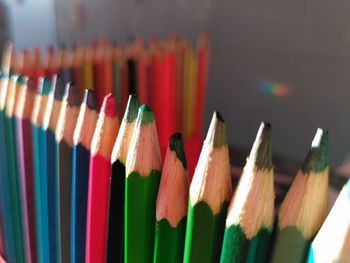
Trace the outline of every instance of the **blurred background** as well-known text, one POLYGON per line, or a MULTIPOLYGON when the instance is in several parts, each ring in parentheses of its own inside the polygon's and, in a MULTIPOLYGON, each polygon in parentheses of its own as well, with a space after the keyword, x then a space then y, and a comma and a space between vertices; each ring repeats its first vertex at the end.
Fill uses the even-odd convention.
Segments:
POLYGON ((30 0, 0 0, 0 43, 3 44, 5 39, 13 40, 16 49, 38 47, 45 48, 51 44, 57 46, 63 43, 86 43, 94 37, 105 36, 110 40, 122 43, 136 36, 148 38, 152 35, 165 36, 174 33, 195 41, 201 32, 207 32, 210 45, 210 58, 205 113, 204 132, 206 132, 213 110, 219 110, 227 121, 229 132, 229 142, 235 147, 249 149, 255 137, 259 124, 263 120, 271 122, 273 127, 273 152, 296 161, 303 159, 318 127, 328 128, 330 132, 330 162, 333 168, 339 167, 345 161, 350 150, 350 123, 349 119, 350 107, 350 19, 348 13, 350 2, 341 0, 332 1, 328 0, 225 0, 219 1, 207 0, 30 0))

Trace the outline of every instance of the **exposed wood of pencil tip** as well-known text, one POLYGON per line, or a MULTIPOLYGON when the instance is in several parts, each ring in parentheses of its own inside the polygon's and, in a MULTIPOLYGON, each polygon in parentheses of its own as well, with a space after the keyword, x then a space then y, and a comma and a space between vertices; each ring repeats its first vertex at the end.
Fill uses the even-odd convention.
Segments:
POLYGON ((271 124, 262 122, 259 129, 247 162, 245 166, 234 195, 228 209, 228 214, 226 222, 226 226, 228 227, 232 225, 240 225, 246 236, 249 240, 253 238, 262 227, 265 227, 272 231, 274 214, 274 196, 273 173, 271 143, 271 124))
POLYGON ((41 77, 39 81, 39 84, 38 91, 35 96, 32 113, 31 116, 31 122, 37 126, 37 127, 41 127, 43 123, 45 111, 48 100, 48 95, 50 91, 50 84, 49 80, 45 77, 41 77))
POLYGON ((75 87, 69 83, 65 87, 65 93, 61 105, 58 121, 56 129, 56 141, 59 143, 62 139, 65 140, 69 147, 73 147, 73 135, 75 126, 79 111, 78 106, 79 104, 76 97, 75 91, 75 87))
POLYGON ((54 132, 56 131, 61 105, 64 93, 64 87, 61 83, 61 82, 60 78, 56 75, 52 76, 50 93, 48 97, 48 99, 45 110, 43 123, 43 127, 45 130, 49 128, 54 132))
POLYGON ((321 129, 318 129, 308 153, 301 168, 298 172, 286 196, 281 205, 278 216, 279 222, 279 228, 282 229, 288 226, 296 226, 306 240, 312 238, 316 233, 320 227, 326 215, 327 211, 328 185, 328 173, 329 173, 327 156, 328 140, 328 132, 321 129))
POLYGON ((151 171, 155 169, 157 170, 161 170, 161 156, 156 127, 154 119, 154 115, 151 109, 145 105, 141 105, 139 109, 138 115, 136 121, 136 125, 132 137, 131 142, 127 156, 126 165, 126 175, 128 176, 132 171, 136 171, 142 176, 148 176, 151 171))
POLYGON ((226 125, 220 113, 215 111, 205 140, 203 146, 195 171, 190 187, 190 202, 192 206, 201 201, 205 201, 210 207, 215 215, 219 212, 224 201, 229 201, 232 195, 232 188, 230 172, 230 165, 228 148, 227 143, 227 136, 226 125))
POLYGON ((20 85, 19 90, 19 95, 17 104, 15 110, 15 116, 18 118, 28 120, 30 119, 35 98, 36 93, 36 89, 34 81, 32 78, 24 77, 24 82, 20 85))
POLYGON ((9 41, 5 42, 5 43, 2 55, 1 67, 1 71, 8 76, 10 72, 10 68, 12 56, 13 50, 13 46, 12 42, 9 41))
POLYGON ((105 98, 98 118, 95 131, 92 139, 91 146, 91 154, 94 155, 98 154, 105 158, 106 160, 110 160, 115 138, 116 138, 119 128, 119 122, 116 109, 116 104, 114 96, 112 94, 108 94, 105 98))
POLYGON ((156 218, 158 222, 165 217, 172 227, 176 227, 180 221, 187 213, 187 212, 189 181, 186 166, 186 160, 183 143, 183 139, 181 133, 175 133, 170 137, 167 151, 164 163, 156 204, 156 218))
POLYGON ((82 104, 81 104, 76 126, 74 132, 74 144, 77 145, 80 143, 87 149, 90 150, 91 143, 92 139, 95 129, 98 116, 96 100, 93 90, 85 90, 82 104))
POLYGON ((8 84, 8 88, 6 97, 5 106, 5 115, 10 118, 14 116, 16 105, 16 104, 18 100, 19 92, 19 85, 20 85, 24 82, 24 78, 23 76, 13 75, 13 77, 12 75, 8 84))
POLYGON ((112 163, 119 159, 123 163, 125 164, 128 150, 129 148, 131 139, 135 124, 138 112, 138 97, 135 95, 130 95, 119 131, 116 141, 113 148, 111 160, 112 163))

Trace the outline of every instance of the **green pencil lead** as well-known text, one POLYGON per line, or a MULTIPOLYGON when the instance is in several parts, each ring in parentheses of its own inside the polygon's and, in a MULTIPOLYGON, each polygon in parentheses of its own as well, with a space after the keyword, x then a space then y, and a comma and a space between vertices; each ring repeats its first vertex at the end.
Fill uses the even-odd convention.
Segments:
POLYGON ((142 125, 146 125, 154 121, 154 115, 152 111, 147 105, 144 104, 140 106, 138 116, 137 118, 139 123, 140 122, 142 125))
POLYGON ((185 169, 187 168, 186 158, 185 156, 183 140, 181 133, 176 133, 172 135, 169 140, 169 146, 170 150, 175 151, 176 154, 178 159, 181 161, 185 169))
MULTIPOLYGON (((137 117, 139 104, 138 103, 138 99, 137 95, 133 94, 134 95, 130 95, 129 98, 128 103, 126 108, 126 112, 124 116, 125 120, 130 123, 134 121, 137 117)), ((147 107, 150 112, 150 109, 145 105, 143 105, 141 106, 147 107)))
POLYGON ((84 95, 82 103, 86 105, 89 109, 96 110, 97 108, 97 106, 95 94, 93 90, 87 89, 86 89, 84 93, 84 95))
POLYGON ((48 95, 50 91, 51 87, 50 81, 45 77, 41 77, 39 81, 39 84, 38 93, 44 95, 48 95))
POLYGON ((269 123, 262 122, 261 124, 254 143, 249 156, 249 161, 254 161, 255 165, 260 169, 272 169, 273 165, 272 164, 272 160, 271 139, 271 124, 269 123))
POLYGON ((319 128, 317 131, 312 143, 311 147, 303 163, 301 168, 304 173, 309 173, 313 172, 317 173, 322 171, 328 167, 328 131, 319 128))

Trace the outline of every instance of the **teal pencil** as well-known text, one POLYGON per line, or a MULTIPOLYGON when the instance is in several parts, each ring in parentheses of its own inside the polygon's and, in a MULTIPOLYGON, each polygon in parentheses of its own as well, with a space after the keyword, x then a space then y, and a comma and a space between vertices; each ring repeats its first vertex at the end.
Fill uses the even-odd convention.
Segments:
POLYGON ((9 262, 16 262, 16 255, 14 233, 14 227, 12 219, 12 213, 9 177, 7 159, 6 141, 5 134, 5 105, 7 93, 9 78, 10 65, 12 49, 12 43, 6 43, 4 48, 2 65, 1 69, 2 71, 0 81, 0 143, 3 147, 0 147, 0 186, 3 204, 2 208, 7 213, 2 213, 3 219, 4 230, 5 238, 5 246, 6 260, 9 262))
POLYGON ((12 76, 9 83, 8 88, 6 99, 5 108, 5 135, 6 141, 7 159, 9 176, 11 199, 11 204, 13 215, 14 232, 16 249, 17 262, 19 263, 24 262, 24 254, 23 231, 22 221, 21 200, 19 185, 18 166, 16 152, 15 129, 15 120, 14 111, 18 95, 18 85, 24 81, 23 77, 19 76, 12 76))
POLYGON ((42 127, 45 109, 47 105, 48 97, 50 90, 50 83, 47 78, 40 78, 38 90, 34 101, 33 110, 31 118, 32 130, 33 165, 34 177, 34 188, 35 212, 36 216, 35 219, 36 223, 37 257, 38 262, 41 263, 49 262, 50 258, 49 257, 48 212, 47 190, 46 155, 45 137, 42 133, 42 127))

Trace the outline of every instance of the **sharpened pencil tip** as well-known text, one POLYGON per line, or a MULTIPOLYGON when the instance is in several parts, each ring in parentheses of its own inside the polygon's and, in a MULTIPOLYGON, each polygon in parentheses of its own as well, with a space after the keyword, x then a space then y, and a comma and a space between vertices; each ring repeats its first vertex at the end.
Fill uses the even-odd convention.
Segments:
POLYGON ((58 75, 54 75, 52 76, 51 87, 51 92, 53 92, 55 100, 62 101, 64 95, 65 89, 64 85, 62 85, 61 80, 61 79, 58 75))
POLYGON ((116 103, 115 98, 110 92, 109 94, 105 96, 102 107, 101 108, 101 112, 102 112, 107 116, 111 117, 115 117, 117 114, 116 107, 116 103))
POLYGON ((90 89, 86 89, 84 92, 83 104, 84 103, 90 109, 95 110, 97 108, 96 99, 94 91, 90 89))
POLYGON ((317 131, 312 143, 311 147, 303 163, 301 168, 304 173, 309 173, 313 172, 317 173, 322 171, 328 167, 328 131, 319 128, 317 131))
POLYGON ((137 95, 133 94, 134 95, 130 95, 128 101, 125 114, 124 117, 125 118, 127 122, 131 123, 132 122, 137 118, 139 104, 138 106, 138 99, 137 95))
POLYGON ((184 148, 183 138, 181 134, 182 133, 175 133, 170 137, 169 142, 169 146, 170 150, 175 152, 177 156, 177 157, 182 163, 185 169, 187 169, 187 165, 185 153, 184 148))
POLYGON ((17 83, 20 85, 22 85, 26 83, 27 78, 21 75, 18 75, 17 78, 17 83))
POLYGON ((154 115, 152 111, 147 105, 144 104, 140 106, 138 114, 138 121, 141 122, 142 125, 146 125, 154 121, 154 115))
POLYGON ((270 169, 273 167, 272 162, 271 138, 271 124, 266 122, 262 122, 260 126, 255 140, 251 151, 249 156, 249 160, 254 162, 255 165, 260 169, 270 169))
POLYGON ((48 95, 50 91, 51 87, 50 86, 50 80, 49 82, 48 78, 44 77, 40 77, 39 82, 38 93, 44 95, 48 95))
POLYGON ((30 90, 34 92, 37 90, 36 88, 34 79, 32 77, 28 77, 26 78, 27 86, 28 90, 30 90))
POLYGON ((66 98, 68 105, 72 106, 70 107, 79 106, 79 104, 76 95, 76 89, 71 83, 67 83, 65 88, 65 92, 64 97, 66 98))
POLYGON ((224 145, 227 145, 227 137, 226 124, 222 116, 219 112, 215 111, 212 118, 207 135, 206 140, 207 143, 214 146, 215 148, 220 147, 224 145))

